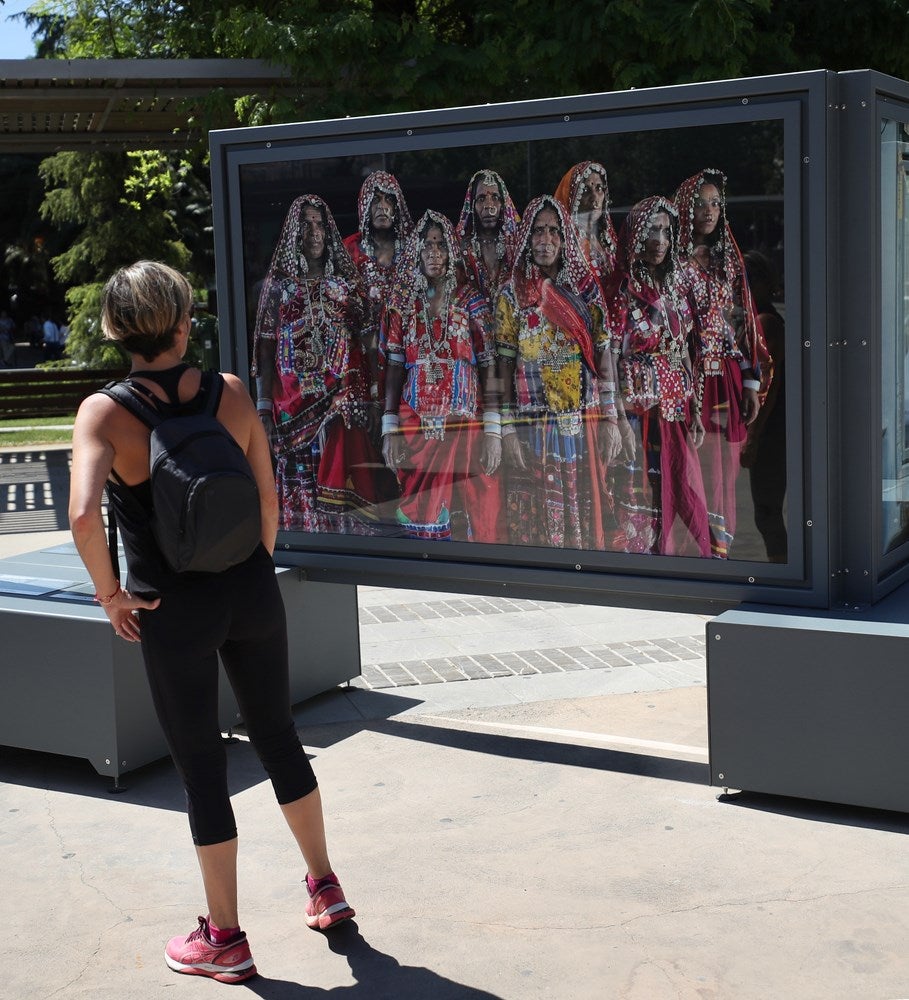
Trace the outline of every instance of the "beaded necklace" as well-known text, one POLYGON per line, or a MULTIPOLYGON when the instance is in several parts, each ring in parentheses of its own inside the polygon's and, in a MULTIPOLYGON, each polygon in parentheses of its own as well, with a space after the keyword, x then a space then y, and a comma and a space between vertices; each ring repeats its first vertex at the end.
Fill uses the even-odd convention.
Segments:
POLYGON ((447 323, 449 310, 450 290, 446 288, 442 304, 437 316, 432 317, 429 312, 428 296, 423 298, 421 305, 422 328, 420 322, 417 323, 417 336, 416 343, 419 357, 425 368, 427 382, 434 385, 441 381, 445 368, 451 364, 451 358, 440 358, 440 349, 447 346, 447 340, 444 334, 443 322, 447 323), (439 324, 439 336, 434 336, 434 325, 439 324))

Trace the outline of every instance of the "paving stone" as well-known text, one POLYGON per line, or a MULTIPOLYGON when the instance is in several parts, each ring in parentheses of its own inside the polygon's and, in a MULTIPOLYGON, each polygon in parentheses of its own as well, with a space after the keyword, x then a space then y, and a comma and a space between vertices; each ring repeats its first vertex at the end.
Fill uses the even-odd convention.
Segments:
POLYGON ((473 657, 458 658, 457 665, 467 678, 474 679, 484 679, 490 676, 483 668, 473 657))
POLYGON ((465 680, 465 674, 461 671, 453 660, 449 659, 439 659, 428 661, 435 672, 446 682, 465 680))
POLYGON ((416 683, 413 677, 401 664, 395 663, 382 663, 378 669, 396 686, 410 686, 416 683))
POLYGON ((374 606, 371 610, 378 622, 385 623, 399 621, 398 614, 387 606, 374 606))

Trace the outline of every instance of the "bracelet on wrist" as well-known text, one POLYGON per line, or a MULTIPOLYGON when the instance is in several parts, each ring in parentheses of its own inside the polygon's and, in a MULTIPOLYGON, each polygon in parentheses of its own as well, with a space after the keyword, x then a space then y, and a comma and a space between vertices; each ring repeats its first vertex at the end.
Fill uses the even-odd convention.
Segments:
POLYGON ((115 590, 107 597, 102 597, 97 593, 94 594, 94 600, 103 607, 108 607, 121 590, 121 586, 118 579, 115 590))
POLYGON ((760 391, 760 381, 756 379, 747 378, 742 380, 742 385, 743 389, 749 389, 755 391, 760 391))
POLYGON ((513 435, 517 433, 517 429, 514 425, 514 420, 507 423, 503 423, 501 430, 501 434, 503 437, 513 435))
POLYGON ((502 431, 502 415, 498 410, 490 409, 484 411, 482 415, 484 433, 492 436, 501 437, 502 431))
POLYGON ((382 415, 381 432, 383 436, 398 430, 400 425, 400 419, 398 413, 387 412, 382 415))

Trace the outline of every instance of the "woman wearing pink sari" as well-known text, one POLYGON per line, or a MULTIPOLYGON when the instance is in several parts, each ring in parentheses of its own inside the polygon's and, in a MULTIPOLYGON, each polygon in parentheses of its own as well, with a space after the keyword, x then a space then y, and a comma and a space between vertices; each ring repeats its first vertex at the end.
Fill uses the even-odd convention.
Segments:
POLYGON ((463 276, 458 240, 448 219, 431 209, 422 216, 405 248, 382 324, 388 362, 382 423, 383 453, 388 467, 396 473, 402 494, 396 517, 406 536, 423 539, 492 542, 502 541, 500 484, 497 472, 501 455, 501 427, 491 319, 487 300, 463 276))
POLYGON ((613 343, 620 352, 619 369, 622 404, 636 438, 635 460, 614 470, 612 480, 619 530, 615 547, 628 552, 710 557, 711 551, 703 482, 696 450, 704 435, 694 395, 694 386, 688 345, 692 319, 679 277, 675 230, 675 209, 665 198, 653 196, 635 204, 625 221, 619 240, 619 267, 612 280, 607 306, 613 343))
POLYGON ((257 408, 274 454, 281 529, 350 534, 370 533, 376 516, 373 508, 393 487, 368 433, 369 401, 367 367, 359 334, 367 313, 365 292, 350 255, 344 247, 328 205, 316 195, 302 195, 290 206, 261 292, 256 320, 253 371, 257 388, 257 408))
POLYGON ((717 170, 703 170, 684 181, 673 199, 679 215, 679 234, 682 280, 694 321, 696 392, 701 406, 705 437, 700 456, 708 506, 713 556, 726 559, 735 536, 737 520, 736 484, 741 467, 740 458, 749 427, 759 413, 762 373, 769 375, 769 356, 756 318, 740 252, 727 221, 725 207, 725 175, 717 170))

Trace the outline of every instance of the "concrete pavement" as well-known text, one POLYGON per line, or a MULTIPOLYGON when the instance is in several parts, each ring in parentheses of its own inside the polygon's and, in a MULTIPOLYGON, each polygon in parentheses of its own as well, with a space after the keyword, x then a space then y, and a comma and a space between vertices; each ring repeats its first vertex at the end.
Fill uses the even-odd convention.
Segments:
MULTIPOLYGON (((327 937, 308 931, 302 921, 304 870, 249 745, 243 739, 228 748, 241 845, 241 913, 260 975, 243 986, 261 998, 580 1000, 892 999, 909 997, 909 866, 906 849, 909 816, 746 794, 720 801, 708 781, 703 617, 535 602, 481 602, 457 595, 362 588, 359 601, 363 677, 296 708, 296 718, 321 784, 333 861, 359 916, 327 937)), ((213 996, 229 987, 169 972, 161 956, 167 937, 190 931, 204 908, 179 785, 168 760, 125 775, 126 792, 118 796, 82 761, 0 748, 0 924, 4 931, 4 997, 109 1000, 213 996)), ((0 557, 66 541, 66 532, 0 533, 0 557)))

